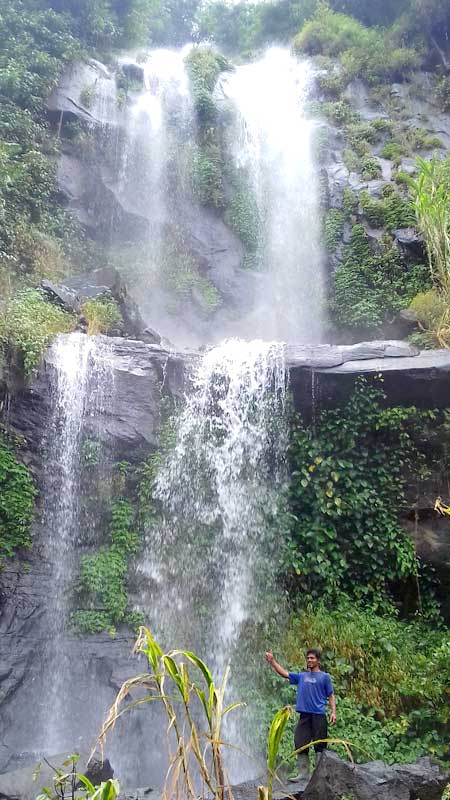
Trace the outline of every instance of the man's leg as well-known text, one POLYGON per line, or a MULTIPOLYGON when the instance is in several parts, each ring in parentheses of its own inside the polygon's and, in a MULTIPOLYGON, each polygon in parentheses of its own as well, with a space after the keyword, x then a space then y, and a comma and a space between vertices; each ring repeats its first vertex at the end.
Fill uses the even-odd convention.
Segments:
MULTIPOLYGON (((311 742, 313 737, 312 730, 311 714, 301 713, 300 718, 294 733, 294 737, 295 749, 297 750, 307 745, 311 742)), ((306 749, 297 754, 298 770, 298 780, 309 779, 309 760, 308 749, 306 749)))
MULTIPOLYGON (((325 714, 324 715, 314 714, 312 717, 311 729, 312 727, 312 740, 315 741, 326 739, 328 738, 328 733, 327 718, 325 714)), ((327 748, 327 742, 321 741, 314 745, 316 755, 315 766, 317 767, 320 761, 322 754, 327 748)))

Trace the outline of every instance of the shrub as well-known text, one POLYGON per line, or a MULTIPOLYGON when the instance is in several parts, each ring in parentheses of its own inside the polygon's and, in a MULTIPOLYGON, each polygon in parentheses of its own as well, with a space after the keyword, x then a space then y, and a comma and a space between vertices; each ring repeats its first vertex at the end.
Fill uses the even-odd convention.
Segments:
POLYGON ((413 199, 418 229, 423 233, 426 244, 431 275, 438 289, 450 297, 450 157, 441 160, 434 158, 428 162, 421 158, 417 158, 418 174, 415 179, 405 175, 404 179, 410 188, 413 199))
POLYGON ((364 180, 368 180, 369 181, 381 177, 382 173, 381 166, 379 160, 374 156, 368 155, 363 157, 361 164, 361 174, 364 180))
POLYGON ((437 80, 436 85, 436 98, 443 111, 447 111, 450 110, 450 76, 442 76, 437 80))
POLYGON ((334 299, 332 305, 332 310, 337 321, 347 327, 378 328, 402 308, 406 308, 416 293, 428 289, 430 284, 427 267, 419 264, 406 268, 398 249, 387 243, 377 252, 372 253, 363 225, 353 225, 350 243, 345 249, 342 263, 337 267, 334 277, 334 299))
POLYGON ((408 76, 412 70, 419 65, 419 57, 415 51, 406 47, 396 47, 390 33, 376 28, 368 28, 353 18, 333 11, 325 3, 319 3, 316 13, 312 20, 308 21, 294 40, 295 51, 305 51, 312 54, 321 54, 327 56, 339 57, 347 80, 357 76, 362 78, 371 84, 401 79, 408 76))
POLYGON ((0 339, 4 348, 17 350, 21 356, 25 374, 29 376, 38 365, 47 346, 58 333, 68 333, 76 328, 76 318, 48 301, 40 290, 34 289, 28 289, 20 292, 9 302, 0 321, 0 339))
POLYGON ((257 252, 260 239, 261 225, 257 203, 253 193, 249 186, 240 181, 234 193, 230 204, 227 209, 225 216, 225 221, 235 232, 239 236, 249 254, 254 254, 257 252))
POLYGON ((88 327, 87 331, 88 335, 92 335, 107 334, 122 323, 122 316, 116 300, 112 298, 93 298, 84 303, 81 310, 88 323, 88 327))
POLYGON ((225 204, 224 185, 223 175, 224 171, 224 160, 221 146, 213 141, 208 141, 199 146, 192 147, 191 160, 189 167, 192 194, 200 204, 212 206, 216 208, 223 208, 225 204))
POLYGON ((30 533, 30 525, 33 519, 34 503, 36 492, 31 474, 27 467, 18 461, 10 444, 0 434, 0 567, 1 569, 5 558, 13 556, 17 548, 31 547, 30 533))
POLYGON ((325 243, 327 248, 330 252, 334 252, 340 241, 343 233, 344 225, 344 216, 343 212, 337 209, 331 209, 326 213, 324 229, 325 237, 325 243))
POLYGON ((450 347, 450 301, 448 296, 434 289, 427 292, 423 292, 416 295, 411 302, 410 307, 416 314, 420 324, 423 330, 420 333, 421 339, 425 347, 450 347))
POLYGON ((348 218, 356 214, 359 206, 359 199, 357 194, 349 187, 345 187, 343 191, 343 208, 345 216, 348 218))
POLYGON ((320 90, 326 95, 335 98, 340 96, 345 88, 345 80, 341 74, 333 71, 334 72, 325 73, 318 75, 317 82, 320 90))
POLYGON ((385 228, 389 231, 393 231, 398 228, 403 228, 413 226, 415 221, 415 216, 413 207, 411 201, 403 196, 390 184, 386 184, 382 191, 382 195, 381 199, 374 198, 366 191, 361 192, 360 199, 363 212, 371 226, 378 228, 385 228))
POLYGON ((135 511, 130 501, 120 497, 112 505, 109 535, 109 543, 95 553, 82 556, 79 579, 77 587, 86 607, 75 612, 72 616, 72 624, 79 633, 92 633, 104 630, 114 635, 116 625, 124 621, 128 602, 126 582, 129 560, 131 556, 136 554, 139 546, 139 538, 135 530, 135 511))

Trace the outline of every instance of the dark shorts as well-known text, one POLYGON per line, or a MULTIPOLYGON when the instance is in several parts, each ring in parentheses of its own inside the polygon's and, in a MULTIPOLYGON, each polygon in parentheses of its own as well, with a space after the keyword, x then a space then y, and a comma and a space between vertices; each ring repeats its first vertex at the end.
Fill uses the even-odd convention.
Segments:
MULTIPOLYGON (((300 719, 295 729, 294 736, 295 748, 296 750, 309 744, 313 741, 327 738, 328 734, 327 722, 327 718, 325 714, 313 714, 304 712, 300 712, 300 719)), ((321 752, 327 748, 327 742, 321 742, 313 746, 316 752, 321 752)))

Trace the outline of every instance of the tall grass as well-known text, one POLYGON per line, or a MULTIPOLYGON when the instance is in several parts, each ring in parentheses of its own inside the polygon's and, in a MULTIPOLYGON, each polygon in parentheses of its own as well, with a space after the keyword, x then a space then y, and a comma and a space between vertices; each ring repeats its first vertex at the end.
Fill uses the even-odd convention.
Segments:
POLYGON ((417 158, 418 172, 416 179, 405 175, 406 181, 411 189, 418 226, 425 239, 430 269, 433 281, 438 288, 450 296, 450 166, 447 161, 434 158, 429 161, 417 158))
POLYGON ((222 730, 224 719, 230 712, 243 704, 238 702, 225 706, 224 699, 229 672, 227 667, 221 685, 215 685, 211 672, 205 663, 192 652, 185 650, 175 650, 164 653, 147 628, 141 627, 133 652, 145 655, 151 671, 126 681, 122 686, 113 705, 109 711, 98 740, 101 748, 120 715, 141 703, 158 700, 163 704, 167 719, 168 742, 169 750, 169 764, 164 791, 164 798, 186 798, 194 800, 198 795, 195 776, 198 775, 207 793, 217 800, 232 800, 232 793, 224 764, 222 730), (132 690, 143 686, 149 691, 147 696, 123 705, 132 690), (173 686, 167 689, 168 679, 173 686), (201 711, 201 723, 197 720, 201 711), (175 686, 175 696, 171 695, 175 686))
POLYGON ((433 158, 429 161, 417 157, 418 175, 414 178, 406 175, 402 176, 410 189, 413 199, 418 229, 424 236, 430 271, 434 287, 431 291, 414 299, 411 305, 418 315, 419 322, 432 346, 450 347, 450 160, 433 158), (428 318, 422 319, 425 312, 428 318))

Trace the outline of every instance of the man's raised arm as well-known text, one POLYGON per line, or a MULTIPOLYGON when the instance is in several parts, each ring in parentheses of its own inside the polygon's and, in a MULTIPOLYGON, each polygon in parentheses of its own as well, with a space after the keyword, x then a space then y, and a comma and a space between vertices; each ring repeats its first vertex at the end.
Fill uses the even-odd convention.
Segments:
POLYGON ((281 666, 275 659, 273 655, 272 651, 268 651, 264 654, 268 663, 272 668, 276 672, 283 678, 288 679, 289 675, 288 671, 281 666))

